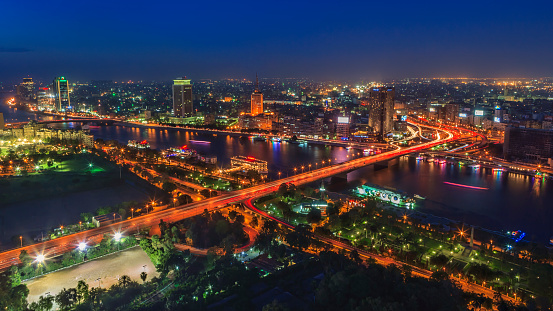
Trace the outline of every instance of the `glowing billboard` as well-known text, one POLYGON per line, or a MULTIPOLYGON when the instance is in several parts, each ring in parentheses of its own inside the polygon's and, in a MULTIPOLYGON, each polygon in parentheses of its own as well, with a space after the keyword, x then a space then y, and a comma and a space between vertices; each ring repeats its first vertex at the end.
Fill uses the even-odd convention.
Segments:
POLYGON ((501 122, 499 117, 494 117, 494 122, 499 123, 501 122))
POLYGON ((482 116, 484 115, 484 111, 482 110, 475 110, 475 116, 482 116))
POLYGON ((468 117, 467 116, 467 114, 465 113, 459 113, 459 117, 464 118, 468 117))

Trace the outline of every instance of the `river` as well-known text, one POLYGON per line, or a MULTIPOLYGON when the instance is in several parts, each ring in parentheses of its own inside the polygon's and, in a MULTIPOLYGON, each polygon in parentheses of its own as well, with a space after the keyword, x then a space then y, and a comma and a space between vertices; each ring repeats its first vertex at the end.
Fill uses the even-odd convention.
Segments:
MULTIPOLYGON (((348 174, 348 186, 351 187, 366 182, 395 188, 411 194, 417 194, 426 198, 418 203, 415 209, 444 217, 496 230, 522 230, 527 232, 528 239, 546 243, 553 234, 553 181, 509 172, 497 173, 488 168, 476 169, 451 163, 445 164, 431 163, 405 157, 399 160, 399 164, 390 168, 375 171, 366 167, 348 174), (480 187, 485 189, 473 189, 453 186, 444 182, 480 187)), ((297 145, 288 143, 264 142, 221 134, 214 134, 195 131, 159 128, 116 126, 103 126, 91 130, 95 137, 106 140, 115 139, 125 144, 128 140, 147 140, 153 148, 161 149, 185 145, 206 155, 215 155, 218 159, 218 165, 227 166, 232 156, 239 155, 249 156, 268 161, 270 173, 275 178, 280 171, 282 176, 293 173, 294 166, 300 171, 303 164, 307 171, 309 162, 314 167, 323 160, 343 161, 356 150, 347 150, 341 147, 331 147, 313 144, 297 145), (192 140, 209 141, 209 144, 191 142, 192 140)))

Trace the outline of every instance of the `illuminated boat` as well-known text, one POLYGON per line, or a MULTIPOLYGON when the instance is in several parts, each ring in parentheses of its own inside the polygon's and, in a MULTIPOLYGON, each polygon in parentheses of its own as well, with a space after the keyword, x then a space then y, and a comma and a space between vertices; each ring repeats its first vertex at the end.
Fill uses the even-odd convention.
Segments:
POLYGON ((266 141, 266 137, 264 136, 254 136, 253 139, 255 141, 266 141))
POLYGON ((146 149, 150 148, 150 147, 149 143, 145 140, 138 142, 133 140, 129 140, 127 145, 130 147, 140 149, 146 149))
POLYGON ((200 144, 209 144, 212 142, 208 141, 192 140, 190 140, 191 143, 200 144))
POLYGON ((383 187, 374 185, 361 185, 354 190, 354 194, 361 197, 373 197, 379 199, 383 201, 389 202, 397 206, 405 207, 409 209, 413 208, 416 202, 414 198, 409 196, 402 192, 392 188, 383 187))

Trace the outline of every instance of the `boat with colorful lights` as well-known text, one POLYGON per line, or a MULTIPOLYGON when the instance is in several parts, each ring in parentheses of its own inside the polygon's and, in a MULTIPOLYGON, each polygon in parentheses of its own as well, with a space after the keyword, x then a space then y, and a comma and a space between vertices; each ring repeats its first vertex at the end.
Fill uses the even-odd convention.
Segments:
POLYGON ((145 140, 138 142, 133 140, 129 140, 127 145, 130 147, 140 149, 146 149, 150 148, 150 147, 149 143, 145 140))
MULTIPOLYGON (((353 191, 356 196, 363 197, 373 197, 392 204, 410 209, 414 208, 416 201, 414 196, 410 196, 403 192, 396 189, 387 187, 370 184, 364 184, 354 189, 353 191)), ((422 196, 416 196, 420 199, 424 199, 422 196)))

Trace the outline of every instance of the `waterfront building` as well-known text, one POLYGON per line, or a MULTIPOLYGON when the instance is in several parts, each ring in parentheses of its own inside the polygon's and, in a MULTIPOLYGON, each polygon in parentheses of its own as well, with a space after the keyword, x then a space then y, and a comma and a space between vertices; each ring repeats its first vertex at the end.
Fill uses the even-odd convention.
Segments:
POLYGON ((173 115, 176 117, 189 117, 193 115, 193 97, 191 80, 186 78, 181 78, 175 79, 173 85, 172 89, 173 103, 173 115))
POLYGON ((260 113, 262 114, 254 115, 244 114, 239 116, 239 127, 243 129, 257 129, 270 131, 272 128, 272 123, 277 119, 274 113, 260 113))
POLYGON ((23 78, 23 82, 16 87, 16 94, 22 98, 28 100, 34 99, 34 89, 35 85, 32 79, 33 78, 23 78))
POLYGON ((536 129, 516 127, 506 127, 504 134, 504 149, 503 147, 504 158, 508 160, 514 160, 537 163, 546 162, 553 157, 553 131, 547 130, 536 129))
POLYGON ((53 104, 52 100, 52 96, 50 92, 50 89, 46 87, 39 87, 37 93, 37 97, 38 109, 41 110, 50 110, 53 108, 52 105, 53 104))
POLYGON ((267 173, 268 171, 267 161, 260 160, 252 157, 240 156, 235 156, 231 158, 231 165, 232 169, 239 169, 244 171, 253 170, 259 173, 267 173))
POLYGON ((68 80, 63 77, 56 77, 53 81, 52 87, 54 96, 55 104, 55 110, 59 112, 71 109, 70 100, 68 80))
POLYGON ((350 125, 349 117, 341 116, 337 118, 336 129, 336 134, 338 137, 345 138, 349 137, 350 125))
POLYGON ((254 92, 251 95, 251 114, 252 116, 256 116, 264 112, 263 99, 263 93, 259 90, 259 86, 257 74, 256 75, 256 84, 254 92))
POLYGON ((369 93, 368 105, 369 113, 368 124, 380 138, 384 138, 385 135, 393 130, 394 101, 395 95, 395 89, 388 87, 382 87, 378 88, 372 88, 369 93))

